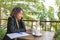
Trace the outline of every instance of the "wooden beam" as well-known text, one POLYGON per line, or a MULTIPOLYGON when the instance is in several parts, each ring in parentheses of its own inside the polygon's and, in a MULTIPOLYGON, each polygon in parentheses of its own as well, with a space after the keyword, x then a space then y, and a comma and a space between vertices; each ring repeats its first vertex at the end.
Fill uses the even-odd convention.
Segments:
MULTIPOLYGON (((0 20, 1 18, 1 7, 0 9, 0 20)), ((0 21, 0 26, 1 24, 1 19, 0 21)))

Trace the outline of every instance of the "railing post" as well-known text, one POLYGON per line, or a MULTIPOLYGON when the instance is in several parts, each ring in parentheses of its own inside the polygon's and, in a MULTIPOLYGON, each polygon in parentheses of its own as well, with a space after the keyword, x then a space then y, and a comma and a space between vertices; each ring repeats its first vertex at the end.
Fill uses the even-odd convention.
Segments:
POLYGON ((57 21, 56 23, 56 32, 57 30, 57 21))
POLYGON ((32 23, 31 30, 33 27, 33 20, 32 23))
POLYGON ((0 26, 1 24, 1 6, 0 8, 0 26))
POLYGON ((46 20, 45 22, 45 32, 46 30, 46 20))
POLYGON ((52 22, 50 22, 50 32, 51 30, 52 22))

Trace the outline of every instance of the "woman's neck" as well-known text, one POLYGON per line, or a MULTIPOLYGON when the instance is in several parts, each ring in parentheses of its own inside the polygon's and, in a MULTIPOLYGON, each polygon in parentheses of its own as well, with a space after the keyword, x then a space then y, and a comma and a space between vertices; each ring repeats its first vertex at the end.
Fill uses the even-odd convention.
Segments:
POLYGON ((18 21, 17 17, 16 19, 15 17, 16 21, 18 21))

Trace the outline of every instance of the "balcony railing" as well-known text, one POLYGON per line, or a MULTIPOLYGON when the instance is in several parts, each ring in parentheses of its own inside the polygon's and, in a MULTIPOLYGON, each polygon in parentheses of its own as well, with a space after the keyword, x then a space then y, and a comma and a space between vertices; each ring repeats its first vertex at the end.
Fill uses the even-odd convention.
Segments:
MULTIPOLYGON (((23 20, 25 23, 27 23, 26 25, 28 24, 29 25, 31 26, 31 29, 33 27, 33 23, 37 23, 38 21, 40 21, 40 26, 42 26, 42 27, 46 32, 48 27, 50 32, 53 26, 56 26, 54 27, 56 31, 57 31, 58 28, 58 25, 60 25, 60 21, 40 21, 40 20, 23 20), (49 26, 46 26, 47 24, 49 24, 49 26), (29 24, 29 23, 31 23, 29 24), (45 25, 43 26, 43 25, 45 25), (27 22, 28 22, 28 23, 27 22), (30 25, 31 24, 31 25, 30 25)), ((7 21, 7 19, 0 19, 0 20, 6 20, 7 21)))

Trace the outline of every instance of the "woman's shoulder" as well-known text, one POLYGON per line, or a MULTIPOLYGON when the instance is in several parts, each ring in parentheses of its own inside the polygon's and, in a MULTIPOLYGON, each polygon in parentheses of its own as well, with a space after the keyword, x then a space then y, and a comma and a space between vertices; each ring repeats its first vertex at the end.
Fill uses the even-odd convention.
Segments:
POLYGON ((13 17, 9 17, 8 20, 12 20, 13 22, 14 18, 13 17))

